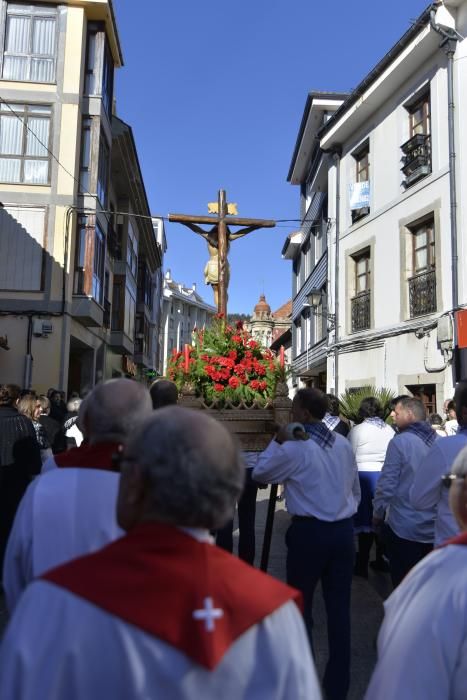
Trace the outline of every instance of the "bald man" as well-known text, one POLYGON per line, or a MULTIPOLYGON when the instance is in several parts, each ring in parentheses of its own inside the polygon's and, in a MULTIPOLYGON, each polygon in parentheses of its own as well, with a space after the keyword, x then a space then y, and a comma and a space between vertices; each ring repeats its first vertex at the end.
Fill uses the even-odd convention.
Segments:
POLYGON ((443 475, 443 484, 449 491, 450 506, 459 526, 461 533, 423 559, 406 577, 385 603, 385 616, 378 638, 378 661, 366 695, 365 700, 405 700, 465 700, 467 684, 467 447, 457 455, 449 474, 443 475))
POLYGON ((128 534, 103 549, 50 571, 27 589, 12 618, 0 652, 0 700, 37 700, 39 694, 48 700, 71 698, 126 700, 153 698, 180 700, 230 698, 280 700, 318 700, 321 696, 298 605, 299 592, 255 569, 215 546, 208 531, 218 529, 230 518, 243 485, 244 468, 230 435, 222 425, 202 413, 174 406, 155 411, 129 441, 123 457, 117 512, 118 522, 128 534))
POLYGON ((79 555, 98 549, 122 534, 115 517, 115 508, 119 478, 118 465, 114 459, 138 423, 151 412, 152 406, 149 392, 142 384, 126 379, 115 379, 98 385, 86 398, 80 408, 78 423, 86 439, 86 443, 48 460, 46 472, 32 482, 21 501, 7 546, 3 572, 3 582, 8 610, 12 611, 27 584, 46 570, 79 555))

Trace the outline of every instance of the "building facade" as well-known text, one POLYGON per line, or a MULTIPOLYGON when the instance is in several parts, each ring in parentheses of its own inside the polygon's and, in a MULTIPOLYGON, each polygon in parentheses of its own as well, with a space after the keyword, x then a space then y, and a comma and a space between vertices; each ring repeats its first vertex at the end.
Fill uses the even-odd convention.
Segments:
POLYGON ((217 313, 217 308, 206 303, 197 292, 195 283, 191 288, 173 280, 171 275, 171 271, 167 269, 163 282, 163 305, 161 326, 163 330, 162 374, 167 375, 167 363, 174 351, 182 351, 185 344, 192 344, 193 331, 200 330, 209 325, 211 320, 217 313))
MULTIPOLYGON (((327 189, 328 251, 325 277, 310 284, 311 290, 327 284, 321 296, 323 308, 317 307, 318 296, 302 286, 294 298, 294 309, 307 302, 311 313, 328 328, 323 342, 327 389, 337 393, 367 384, 389 387, 398 393, 409 393, 420 397, 431 412, 441 411, 444 399, 452 395, 454 382, 465 375, 464 352, 455 333, 467 302, 466 252, 467 228, 464 212, 455 203, 463 201, 467 178, 461 164, 466 158, 467 141, 463 125, 467 112, 467 93, 461 89, 467 79, 464 57, 467 51, 467 1, 449 1, 426 10, 393 48, 348 97, 342 95, 339 106, 317 127, 312 122, 314 97, 309 97, 288 179, 308 190, 313 199, 323 194, 317 163, 323 162, 327 189), (317 145, 314 161, 308 157, 312 137, 317 145)), ((295 246, 295 259, 304 253, 305 226, 287 240, 285 254, 295 246)), ((314 352, 315 345, 294 339, 294 362, 300 361, 304 347, 314 352)), ((294 266, 295 285, 299 278, 294 266)))
POLYGON ((150 216, 131 129, 113 115, 113 73, 123 62, 111 0, 73 0, 15 3, 2 0, 0 19, 0 268, 0 299, 2 314, 2 333, 8 336, 10 349, 0 357, 0 382, 13 382, 43 391, 50 387, 85 392, 101 378, 123 374, 132 376, 155 363, 148 346, 145 322, 152 313, 148 305, 138 297, 139 270, 147 292, 145 265, 152 275, 161 267, 161 247, 157 246, 150 218, 144 224, 141 215, 150 216), (135 245, 143 252, 144 263, 139 264, 135 245), (143 333, 143 342, 134 347, 136 334, 143 333))

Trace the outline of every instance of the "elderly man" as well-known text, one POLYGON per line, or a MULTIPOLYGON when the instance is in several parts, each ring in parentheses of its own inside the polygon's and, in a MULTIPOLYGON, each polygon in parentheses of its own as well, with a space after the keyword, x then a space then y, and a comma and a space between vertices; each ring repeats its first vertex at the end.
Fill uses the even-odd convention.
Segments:
POLYGON ((243 467, 232 439, 223 426, 202 413, 169 406, 153 413, 132 436, 124 453, 117 510, 118 522, 128 534, 96 553, 77 559, 48 573, 26 590, 7 629, 0 653, 0 700, 36 700, 39 696, 51 700, 70 698, 129 700, 157 697, 178 700, 231 698, 315 700, 320 694, 296 600, 299 593, 213 546, 209 531, 220 528, 230 516, 243 485, 243 467))
POLYGON ((450 486, 450 504, 462 533, 428 556, 415 567, 385 603, 385 617, 378 638, 378 662, 366 695, 366 700, 465 700, 467 684, 467 455, 467 447, 457 457, 450 473, 442 479, 450 486))
POLYGON ((459 528, 450 508, 449 503, 449 492, 442 482, 441 476, 449 472, 454 461, 461 450, 467 446, 467 380, 457 384, 454 401, 459 424, 457 433, 441 440, 437 440, 424 461, 423 468, 417 471, 410 493, 410 499, 413 506, 418 509, 436 508, 435 530, 435 547, 458 534, 459 528))
POLYGON ((435 432, 426 421, 426 411, 420 400, 413 398, 401 398, 394 408, 394 420, 399 431, 389 443, 384 463, 376 489, 373 504, 373 523, 376 529, 380 528, 384 521, 383 538, 386 543, 392 582, 395 588, 412 567, 433 548, 435 511, 433 506, 415 511, 410 500, 410 492, 417 472, 422 466, 434 442, 439 439, 435 432))
POLYGON ((300 436, 307 439, 295 440, 288 429, 283 428, 258 459, 252 476, 259 481, 284 484, 287 509, 292 515, 292 522, 287 532, 287 582, 303 592, 305 605, 304 615, 311 641, 313 595, 318 582, 322 582, 328 624, 329 656, 323 684, 328 700, 343 700, 347 695, 350 677, 350 598, 354 559, 353 526, 352 518, 356 511, 360 500, 360 489, 357 466, 351 445, 346 438, 329 430, 322 421, 328 406, 326 395, 315 389, 300 389, 293 400, 293 418, 303 424, 306 433, 300 436))
POLYGON ((46 570, 79 555, 98 549, 122 534, 116 522, 115 511, 119 475, 114 457, 138 422, 151 412, 151 402, 148 390, 140 384, 128 379, 115 379, 99 385, 89 394, 81 406, 80 424, 88 440, 87 444, 56 456, 56 467, 36 479, 28 488, 19 507, 7 546, 3 575, 3 581, 8 609, 12 611, 26 585, 46 570))

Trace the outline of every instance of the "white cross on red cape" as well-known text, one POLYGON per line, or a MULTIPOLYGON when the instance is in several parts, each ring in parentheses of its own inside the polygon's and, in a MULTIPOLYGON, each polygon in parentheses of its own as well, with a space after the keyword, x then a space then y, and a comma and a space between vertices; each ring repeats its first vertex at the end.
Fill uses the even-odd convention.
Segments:
POLYGON ((301 606, 301 593, 255 569, 210 543, 202 542, 172 526, 154 522, 146 522, 138 525, 125 536, 96 553, 72 561, 45 574, 42 579, 68 590, 104 610, 177 648, 197 663, 209 669, 214 669, 231 645, 246 631, 291 599, 301 606), (192 613, 203 608, 208 596, 216 608, 224 613, 216 619, 214 630, 207 630, 203 621, 195 618, 192 613))

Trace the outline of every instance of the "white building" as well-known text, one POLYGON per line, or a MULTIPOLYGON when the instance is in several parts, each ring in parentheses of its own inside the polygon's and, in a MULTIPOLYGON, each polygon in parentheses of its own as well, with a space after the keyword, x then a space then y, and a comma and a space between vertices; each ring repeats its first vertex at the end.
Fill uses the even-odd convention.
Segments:
POLYGON ((337 392, 371 383, 420 396, 431 411, 440 410, 444 399, 452 395, 454 382, 466 375, 465 351, 455 331, 465 319, 467 300, 466 250, 467 220, 463 210, 455 204, 466 199, 467 177, 461 165, 467 157, 467 136, 464 126, 467 116, 467 61, 467 0, 446 0, 436 12, 431 5, 350 95, 311 94, 308 99, 289 174, 291 184, 299 184, 308 208, 300 231, 286 239, 283 255, 294 260, 294 361, 303 376, 304 356, 308 353, 306 365, 315 383, 320 366, 327 369, 327 389, 337 392), (319 221, 319 202, 327 200, 327 208, 320 220, 327 220, 328 254, 321 268, 317 254, 305 270, 309 229, 319 221), (314 317, 315 337, 307 330, 311 323, 302 323, 309 310, 314 317), (310 290, 322 291, 322 308, 315 310, 319 295, 310 296, 310 290), (334 104, 327 110, 326 99, 334 104))
POLYGON ((195 284, 190 288, 173 280, 171 276, 171 271, 167 270, 163 282, 163 309, 162 313, 163 347, 162 351, 163 363, 162 372, 165 376, 167 369, 167 363, 174 349, 178 351, 182 350, 185 344, 192 344, 192 334, 195 329, 199 330, 209 325, 210 321, 217 313, 217 308, 204 302, 201 296, 197 293, 195 284))

